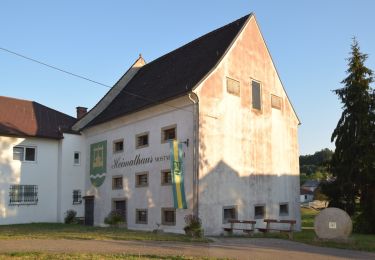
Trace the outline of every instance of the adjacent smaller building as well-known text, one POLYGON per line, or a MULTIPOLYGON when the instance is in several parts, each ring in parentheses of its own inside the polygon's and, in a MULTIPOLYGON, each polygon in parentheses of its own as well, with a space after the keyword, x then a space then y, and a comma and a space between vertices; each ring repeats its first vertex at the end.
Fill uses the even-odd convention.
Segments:
POLYGON ((0 224, 9 224, 39 222, 59 222, 63 221, 65 210, 74 209, 82 216, 83 212, 81 195, 84 189, 84 178, 85 152, 82 148, 84 145, 81 137, 78 133, 71 131, 71 126, 76 122, 75 118, 42 105, 36 102, 0 96, 0 224))

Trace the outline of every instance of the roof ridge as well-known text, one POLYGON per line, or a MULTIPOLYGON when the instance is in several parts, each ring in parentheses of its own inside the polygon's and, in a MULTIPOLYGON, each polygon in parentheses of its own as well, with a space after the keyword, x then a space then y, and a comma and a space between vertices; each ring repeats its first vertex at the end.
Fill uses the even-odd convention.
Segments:
POLYGON ((198 37, 175 49, 170 51, 163 55, 145 64, 141 69, 141 70, 151 64, 164 58, 172 53, 181 49, 194 43, 207 36, 215 33, 220 30, 222 30, 227 27, 231 25, 240 21, 240 20, 249 18, 254 13, 250 13, 236 20, 224 25, 198 37))

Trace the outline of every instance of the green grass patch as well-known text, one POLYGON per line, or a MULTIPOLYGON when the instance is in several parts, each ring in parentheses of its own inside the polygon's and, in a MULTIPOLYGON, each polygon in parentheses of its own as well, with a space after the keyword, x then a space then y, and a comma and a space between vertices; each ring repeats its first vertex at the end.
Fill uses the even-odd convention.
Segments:
POLYGON ((106 227, 94 227, 70 224, 48 223, 31 223, 33 224, 28 224, 6 225, 0 226, 0 240, 3 239, 69 239, 92 240, 127 240, 150 241, 169 241, 192 242, 208 242, 209 240, 205 238, 194 238, 179 234, 165 233, 158 233, 128 230, 124 228, 106 227))
POLYGON ((74 259, 78 260, 83 259, 83 260, 88 259, 92 260, 111 259, 119 259, 140 260, 153 259, 157 259, 186 260, 194 259, 201 260, 214 260, 218 258, 202 258, 196 257, 174 256, 170 256, 148 255, 140 255, 118 254, 108 254, 76 253, 53 253, 31 252, 18 252, 16 253, 8 253, 0 254, 0 259, 39 259, 43 260, 56 259, 68 260, 74 259))
POLYGON ((315 216, 319 213, 319 211, 314 209, 308 208, 301 208, 301 224, 302 228, 313 228, 314 226, 314 220, 315 216))

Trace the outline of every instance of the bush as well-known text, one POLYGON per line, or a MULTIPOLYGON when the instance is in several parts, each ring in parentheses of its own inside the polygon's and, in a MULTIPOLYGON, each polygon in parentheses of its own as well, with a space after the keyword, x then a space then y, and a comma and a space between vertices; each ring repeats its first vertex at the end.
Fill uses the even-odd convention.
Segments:
POLYGON ((121 212, 117 210, 112 210, 104 220, 104 223, 113 226, 115 226, 125 222, 124 219, 123 214, 121 214, 121 212))
POLYGON ((71 209, 72 210, 67 210, 65 214, 64 223, 67 224, 76 224, 77 222, 77 221, 76 217, 77 213, 76 211, 71 209))
POLYGON ((203 236, 203 230, 201 226, 201 222, 200 218, 191 214, 187 215, 184 218, 186 225, 184 228, 185 233, 186 235, 199 238, 203 236))

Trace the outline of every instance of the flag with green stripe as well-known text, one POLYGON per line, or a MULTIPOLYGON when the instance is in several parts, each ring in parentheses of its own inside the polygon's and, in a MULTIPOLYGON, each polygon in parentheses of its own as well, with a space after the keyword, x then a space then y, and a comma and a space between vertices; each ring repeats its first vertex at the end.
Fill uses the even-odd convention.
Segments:
POLYGON ((178 140, 174 140, 170 142, 171 158, 171 170, 173 190, 174 202, 174 208, 185 209, 187 209, 187 205, 186 200, 184 186, 184 170, 182 156, 183 158, 182 144, 177 141, 178 140))

